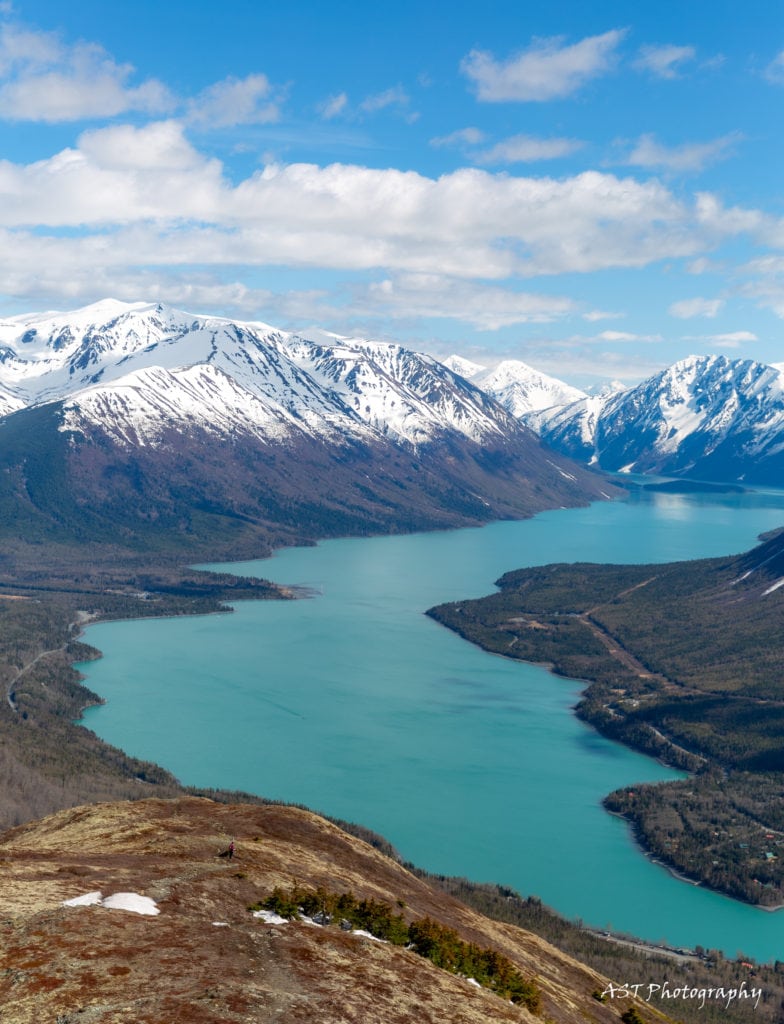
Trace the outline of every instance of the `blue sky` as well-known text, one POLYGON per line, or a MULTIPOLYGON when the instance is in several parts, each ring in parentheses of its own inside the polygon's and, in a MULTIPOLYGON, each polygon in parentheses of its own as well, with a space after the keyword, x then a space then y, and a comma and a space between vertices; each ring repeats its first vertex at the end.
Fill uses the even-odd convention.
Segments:
POLYGON ((358 3, 161 1, 0 2, 0 314, 77 307, 105 297, 165 302, 189 310, 260 320, 295 331, 316 325, 341 333, 396 340, 443 357, 455 351, 486 365, 513 357, 579 385, 613 377, 631 383, 691 353, 711 352, 769 362, 784 362, 784 204, 781 115, 784 98, 784 7, 779 3, 693 0, 685 5, 554 0, 541 10, 520 1, 358 3))

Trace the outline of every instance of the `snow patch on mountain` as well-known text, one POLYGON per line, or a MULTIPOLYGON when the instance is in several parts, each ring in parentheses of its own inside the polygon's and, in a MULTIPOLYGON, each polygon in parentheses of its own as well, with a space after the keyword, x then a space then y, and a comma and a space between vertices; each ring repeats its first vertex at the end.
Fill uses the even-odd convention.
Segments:
POLYGON ((521 418, 533 412, 570 403, 585 397, 585 392, 536 370, 520 360, 504 360, 491 370, 457 356, 453 355, 446 360, 444 365, 468 379, 494 398, 513 416, 521 418))
POLYGON ((472 379, 488 368, 458 355, 454 354, 442 361, 444 365, 453 372, 463 377, 468 380, 472 379))
POLYGON ((196 316, 161 305, 106 300, 70 313, 44 313, 0 321, 0 413, 65 399, 64 430, 78 431, 88 423, 102 427, 122 444, 158 444, 169 429, 198 427, 211 433, 247 434, 276 443, 298 431, 327 440, 384 438, 415 445, 426 443, 452 431, 479 443, 484 438, 502 436, 510 426, 501 410, 479 390, 432 359, 392 344, 345 338, 321 331, 315 340, 284 332, 260 322, 239 323, 225 318, 196 316))

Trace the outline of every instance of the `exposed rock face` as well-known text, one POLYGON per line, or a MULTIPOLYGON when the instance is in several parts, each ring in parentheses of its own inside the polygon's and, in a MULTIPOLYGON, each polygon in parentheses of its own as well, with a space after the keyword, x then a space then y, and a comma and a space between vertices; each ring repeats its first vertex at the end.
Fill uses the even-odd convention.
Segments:
POLYGON ((401 948, 331 926, 325 928, 302 922, 273 925, 253 917, 247 908, 279 885, 321 886, 387 902, 413 920, 428 915, 457 930, 464 940, 500 950, 527 976, 536 976, 544 997, 543 1018, 566 1024, 617 1021, 617 1012, 590 997, 606 980, 527 932, 485 918, 423 882, 377 850, 310 812, 281 806, 223 805, 195 798, 98 805, 68 810, 0 836, 2 948, 0 980, 0 1019, 17 1024, 76 1024, 200 1024, 210 1022, 356 1022, 360 1024, 462 1024, 533 1021, 531 1014, 401 948), (154 901, 159 914, 134 912, 134 900, 120 900, 120 910, 103 905, 63 906, 64 901, 100 890, 104 897, 130 892, 154 901), (236 845, 233 859, 218 857, 232 839, 236 845))

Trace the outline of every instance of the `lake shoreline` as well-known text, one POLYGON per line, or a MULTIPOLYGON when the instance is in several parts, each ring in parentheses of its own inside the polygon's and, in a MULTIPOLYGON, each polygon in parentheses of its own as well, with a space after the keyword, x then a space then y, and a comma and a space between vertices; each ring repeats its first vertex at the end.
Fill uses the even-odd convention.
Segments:
MULTIPOLYGON (((347 552, 346 557, 352 565, 355 559, 361 560, 355 564, 360 565, 370 564, 374 564, 379 552, 379 546, 387 542, 388 538, 372 538, 355 541, 326 541, 324 547, 328 547, 333 544, 342 551, 344 546, 347 552), (368 545, 368 547, 358 547, 357 544, 368 545)), ((292 571, 289 570, 289 565, 292 564, 290 559, 285 565, 280 565, 277 570, 277 574, 278 578, 287 580, 308 579, 322 579, 322 572, 321 568, 292 571)), ((429 535, 413 535, 412 537, 402 538, 399 537, 391 539, 396 546, 394 551, 401 552, 408 550, 409 541, 413 542, 414 546, 419 543, 419 549, 423 551, 430 551, 432 537, 429 535), (423 543, 426 539, 428 543, 423 543)), ((446 541, 449 540, 451 545, 451 539, 455 533, 466 533, 485 534, 486 531, 493 531, 495 527, 491 526, 480 531, 444 531, 437 536, 436 549, 447 547, 446 541)), ((323 798, 319 797, 315 799, 303 798, 296 793, 291 799, 296 803, 303 803, 307 806, 318 807, 325 806, 323 798)), ((559 674, 559 678, 570 684, 582 687, 586 685, 587 680, 559 674)), ((397 833, 389 831, 389 827, 380 826, 376 823, 373 824, 379 831, 388 835, 392 835, 395 842, 399 847, 403 845, 397 833)), ((512 528, 521 524, 508 524, 496 524, 495 529, 500 529, 506 538, 512 535, 512 528)), ((327 583, 328 593, 324 601, 333 601, 336 597, 336 592, 341 589, 334 584, 327 583)), ((268 785, 263 788, 252 790, 254 792, 272 792, 285 795, 285 790, 280 787, 270 788, 268 785)), ((504 879, 508 879, 509 875, 505 871, 493 870, 492 877, 504 879)), ((350 814, 351 819, 362 821, 367 819, 360 810, 350 814)), ((271 567, 271 563, 267 561, 266 563, 262 562, 263 568, 258 568, 258 562, 255 572, 268 572, 271 567)), ((492 574, 495 570, 491 567, 484 567, 484 579, 492 579, 492 574)), ((596 731, 594 724, 584 719, 582 719, 589 728, 590 733, 601 735, 601 733, 596 731)), ((624 923, 623 926, 624 931, 630 931, 638 935, 639 930, 624 923)), ((530 884, 526 886, 527 891, 542 891, 537 884, 530 884)), ((422 856, 414 853, 411 858, 418 863, 428 863, 428 861, 423 861, 422 856)), ((569 712, 570 717, 576 717, 574 714, 574 700, 572 700, 569 712)), ((428 564, 428 572, 431 572, 438 576, 438 570, 428 564)), ((539 525, 536 520, 528 520, 525 525, 533 524, 535 529, 539 525)), ((301 640, 303 644, 308 644, 307 634, 303 634, 301 640)), ((469 876, 477 877, 477 869, 472 869, 469 876)), ((727 548, 734 549, 737 545, 733 542, 727 545, 727 548)), ((349 637, 346 637, 344 643, 349 646, 352 642, 349 637)), ((585 913, 578 909, 573 912, 584 917, 585 913)), ((508 558, 514 558, 514 554, 507 556, 506 565, 510 564, 508 558)), ((308 548, 307 553, 319 550, 312 548, 308 548)), ((346 816, 342 809, 338 813, 344 817, 346 816)), ((625 749, 634 750, 627 743, 625 749)), ((747 944, 741 940, 740 944, 746 948, 747 944)), ((504 540, 504 547, 508 546, 508 540, 504 540)), ((378 658, 383 657, 382 653, 378 651, 378 658)), ((322 601, 316 601, 315 604, 322 605, 322 601)), ((299 560, 294 559, 295 564, 300 564, 299 560)), ((237 568, 237 563, 232 563, 235 569, 237 568)), ((220 779, 221 786, 226 784, 220 779)), ((321 566, 323 559, 317 563, 321 566)), ((755 529, 755 534, 759 532, 759 529, 755 529)), ((285 551, 275 554, 285 554, 285 551)), ((548 901, 552 903, 552 899, 548 898, 548 901)), ((234 787, 234 782, 229 785, 234 787)), ((266 641, 264 641, 266 653, 266 641)), ((271 752, 268 756, 274 756, 271 752)), ((183 773, 174 771, 180 775, 183 773)), ((599 917, 595 913, 594 918, 599 917)), ((715 944, 711 938, 711 944, 715 944)), ((666 933, 670 934, 669 928, 666 933)), ((275 605, 276 601, 270 604, 275 605)), ((602 810, 602 814, 607 813, 602 810)), ((487 877, 486 872, 482 872, 487 877)), ((303 560, 302 565, 306 564, 303 560)), ((241 786, 238 788, 247 788, 241 786)), ((425 603, 424 607, 428 607, 425 603)), ((376 817, 378 822, 378 814, 376 817)), ((431 858, 430 863, 433 863, 431 858)), ((341 554, 341 561, 343 557, 341 554)), ((615 742, 618 740, 614 738, 615 742)))

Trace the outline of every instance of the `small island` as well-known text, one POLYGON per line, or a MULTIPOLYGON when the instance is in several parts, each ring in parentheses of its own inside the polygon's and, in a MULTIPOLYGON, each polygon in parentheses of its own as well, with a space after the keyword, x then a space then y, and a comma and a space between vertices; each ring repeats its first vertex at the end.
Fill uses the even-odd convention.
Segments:
POLYGON ((608 795, 604 806, 630 820, 643 850, 675 872, 738 899, 773 910, 784 904, 784 655, 780 641, 784 619, 784 535, 778 534, 744 555, 659 565, 551 565, 509 572, 496 582, 501 592, 479 599, 454 602, 431 609, 427 614, 488 651, 521 660, 549 665, 556 673, 588 682, 576 713, 607 736, 690 773, 686 780, 625 788, 608 795))

